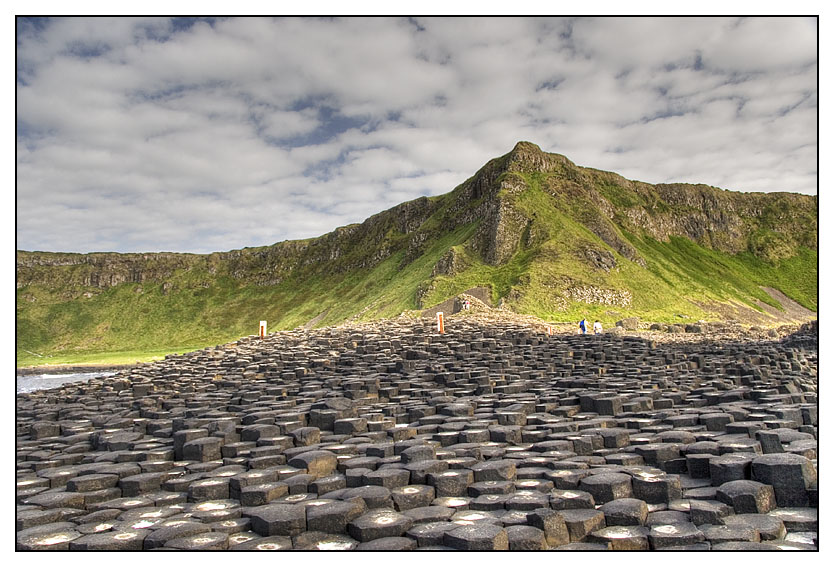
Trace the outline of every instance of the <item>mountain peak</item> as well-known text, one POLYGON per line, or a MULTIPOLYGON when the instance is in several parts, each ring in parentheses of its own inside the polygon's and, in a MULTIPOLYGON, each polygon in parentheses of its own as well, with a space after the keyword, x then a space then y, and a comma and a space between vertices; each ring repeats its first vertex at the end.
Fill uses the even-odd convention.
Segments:
POLYGON ((531 142, 525 141, 519 141, 511 151, 507 155, 507 169, 511 171, 516 171, 527 172, 531 171, 538 172, 551 172, 557 167, 567 164, 574 165, 562 155, 544 152, 539 146, 531 142))
POLYGON ((516 144, 511 152, 511 154, 521 153, 525 152, 541 154, 543 153, 541 149, 538 145, 531 142, 522 140, 516 144))

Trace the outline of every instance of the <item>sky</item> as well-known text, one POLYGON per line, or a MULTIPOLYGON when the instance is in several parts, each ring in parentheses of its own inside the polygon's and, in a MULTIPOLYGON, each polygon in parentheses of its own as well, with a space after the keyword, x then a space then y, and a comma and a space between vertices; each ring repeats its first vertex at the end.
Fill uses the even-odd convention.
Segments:
POLYGON ((317 236, 417 197, 445 194, 523 139, 566 156, 578 165, 608 170, 639 181, 703 183, 738 191, 788 191, 816 195, 818 134, 817 20, 802 17, 392 18, 275 18, 181 19, 138 17, 19 18, 16 23, 16 248, 25 250, 207 253, 317 236))

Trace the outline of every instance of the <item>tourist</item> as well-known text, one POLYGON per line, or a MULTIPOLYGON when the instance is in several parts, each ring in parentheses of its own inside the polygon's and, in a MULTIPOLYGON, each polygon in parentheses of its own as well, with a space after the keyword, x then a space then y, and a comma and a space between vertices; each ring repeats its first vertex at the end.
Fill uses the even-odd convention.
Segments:
POLYGON ((595 335, 601 334, 602 332, 602 326, 601 324, 598 320, 594 322, 593 327, 593 331, 595 335))
POLYGON ((588 330, 587 329, 587 322, 585 318, 584 318, 579 322, 579 326, 580 334, 586 334, 588 330))

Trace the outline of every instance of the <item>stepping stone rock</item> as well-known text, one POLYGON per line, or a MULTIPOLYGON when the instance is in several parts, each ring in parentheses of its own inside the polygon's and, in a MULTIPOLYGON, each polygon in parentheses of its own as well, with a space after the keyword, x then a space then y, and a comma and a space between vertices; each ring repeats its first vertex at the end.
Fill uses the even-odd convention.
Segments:
POLYGON ((614 499, 597 508, 604 513, 606 526, 641 526, 645 525, 648 514, 648 507, 645 501, 631 498, 614 499))
POLYGON ((121 488, 123 497, 136 497, 144 493, 158 491, 162 483, 168 479, 171 475, 161 472, 156 472, 152 473, 144 473, 122 477, 117 484, 121 488))
POLYGON ((71 478, 66 484, 66 490, 69 492, 87 492, 100 490, 115 487, 119 480, 119 476, 115 474, 88 474, 71 478))
POLYGON ((649 528, 638 526, 609 526, 590 533, 588 539, 593 543, 610 544, 610 549, 615 550, 649 550, 649 543, 648 536, 649 528))
POLYGON ((815 508, 793 507, 775 509, 767 514, 781 520, 784 524, 788 533, 799 532, 814 532, 818 531, 818 510, 815 508))
POLYGON ((550 547, 556 547, 570 543, 570 535, 564 517, 557 511, 550 509, 536 509, 526 514, 526 520, 528 525, 538 528, 544 532, 546 544, 550 547))
POLYGON ((388 468, 383 467, 377 470, 366 473, 362 476, 362 483, 365 485, 385 487, 390 490, 408 485, 410 478, 410 472, 404 469, 388 468))
POLYGON ((405 535, 417 542, 418 547, 426 547, 443 545, 445 532, 458 528, 458 524, 442 521, 421 523, 408 530, 405 535))
POLYGON ((780 520, 770 515, 748 514, 726 516, 724 519, 724 525, 733 526, 743 525, 752 527, 758 531, 762 541, 776 540, 780 540, 784 539, 787 533, 784 523, 780 520))
POLYGON ((387 509, 374 509, 348 523, 348 534, 361 542, 366 542, 385 537, 395 537, 404 535, 406 531, 413 526, 413 520, 393 510, 387 509))
POLYGON ((455 509, 448 507, 436 505, 432 505, 428 507, 421 507, 404 511, 403 514, 413 520, 415 524, 418 524, 447 521, 454 515, 455 509))
POLYGON ((513 525, 505 528, 508 539, 509 549, 515 551, 527 551, 547 549, 547 545, 544 532, 538 528, 526 525, 513 525))
POLYGON ((259 537, 246 542, 240 543, 230 547, 231 550, 254 551, 281 551, 293 549, 292 541, 290 537, 282 536, 271 536, 267 537, 259 537))
POLYGON ((566 526, 568 530, 571 542, 581 542, 585 541, 588 535, 592 532, 605 527, 605 514, 601 511, 590 509, 559 510, 559 513, 565 521, 566 526))
POLYGON ((339 551, 351 550, 356 549, 359 544, 356 540, 346 535, 320 532, 316 531, 309 531, 299 535, 294 538, 293 549, 300 550, 339 551))
POLYGON ((25 500, 26 505, 38 506, 49 509, 58 508, 67 508, 84 509, 86 505, 84 495, 77 492, 62 492, 47 492, 32 496, 25 500))
POLYGON ((503 523, 499 516, 500 512, 496 513, 489 511, 474 510, 469 509, 456 511, 451 520, 460 525, 485 524, 495 525, 503 527, 503 523))
POLYGON ((751 467, 752 461, 749 455, 729 453, 709 460, 710 477, 713 486, 717 487, 727 482, 739 480, 745 480, 751 478, 751 467))
POLYGON ((316 479, 328 476, 336 470, 338 461, 337 456, 330 451, 311 451, 299 454, 290 459, 288 464, 293 467, 304 469, 309 474, 315 477, 316 479))
POLYGON ((372 541, 360 543, 355 549, 359 551, 367 550, 368 551, 396 551, 413 550, 417 548, 417 542, 413 539, 406 537, 386 537, 372 540, 372 541))
POLYGON ((444 545, 460 550, 474 550, 478 551, 491 550, 509 550, 509 539, 506 530, 499 526, 487 524, 473 524, 471 525, 463 525, 444 533, 444 545))
MULTIPOLYGON (((49 509, 48 510, 35 508, 22 511, 18 511, 16 517, 16 531, 66 520, 64 512, 61 508, 49 509)), ((72 521, 80 523, 77 519, 72 521)))
POLYGON ((703 525, 698 527, 704 534, 706 540, 713 544, 737 541, 742 542, 760 542, 760 537, 758 531, 753 527, 745 525, 703 525))
POLYGON ((405 485, 407 486, 398 487, 391 490, 391 496, 396 510, 401 512, 419 507, 423 507, 430 506, 435 497, 435 488, 427 485, 405 485))
POLYGON ((632 477, 626 473, 608 472, 585 477, 580 482, 579 488, 591 494, 596 503, 606 503, 615 499, 628 498, 632 497, 632 477))
POLYGON ((481 462, 472 467, 475 482, 490 481, 511 481, 515 478, 517 469, 515 461, 511 460, 497 460, 481 462))
POLYGON ((365 502, 367 509, 392 508, 394 507, 392 499, 391 491, 384 487, 378 486, 362 486, 346 490, 341 496, 342 499, 348 500, 359 497, 365 502))
POLYGON ((248 506, 257 506, 267 504, 283 496, 288 495, 289 491, 286 484, 279 482, 273 482, 271 483, 265 483, 254 485, 244 487, 239 493, 239 498, 241 505, 248 506))
POLYGON ((752 475, 755 480, 773 487, 777 503, 781 507, 807 507, 810 499, 808 489, 817 483, 817 473, 812 463, 806 457, 790 453, 760 455, 752 461, 752 475))
POLYGON ((504 504, 506 510, 532 510, 546 508, 550 507, 550 499, 548 495, 534 490, 522 490, 514 493, 508 496, 504 504))
POLYGON ((710 454, 687 454, 686 458, 687 472, 690 477, 698 479, 711 479, 710 466, 710 460, 716 458, 716 455, 710 454))
POLYGON ((556 489, 567 490, 571 490, 578 489, 581 479, 591 474, 587 469, 562 469, 545 473, 545 477, 553 482, 556 489))
POLYGON ((779 548, 771 545, 754 542, 738 541, 732 541, 728 542, 720 542, 712 544, 711 550, 716 551, 772 551, 779 548))
POLYGON ((672 546, 687 546, 701 542, 705 540, 704 533, 691 523, 687 522, 673 524, 652 526, 649 531, 648 537, 652 549, 659 549, 672 546))
POLYGON ((429 473, 427 476, 427 484, 433 486, 435 489, 437 497, 454 497, 465 496, 468 486, 474 482, 473 471, 468 469, 451 469, 440 473, 429 473))
POLYGON ((785 541, 790 542, 818 545, 818 532, 791 532, 786 535, 785 541))
POLYGON ((192 482, 188 487, 188 500, 192 502, 198 502, 210 500, 230 498, 229 480, 225 478, 210 478, 208 479, 203 479, 192 482))
POLYGON ((556 550, 573 551, 596 551, 611 550, 610 544, 593 543, 585 542, 575 542, 558 547, 556 550))
POLYGON ((733 513, 733 509, 726 504, 715 500, 692 500, 690 503, 689 517, 691 522, 696 526, 707 525, 722 525, 725 523, 724 519, 733 513))
POLYGON ((332 501, 328 503, 314 502, 306 506, 307 531, 317 531, 334 534, 342 534, 346 532, 349 523, 363 514, 367 510, 363 498, 355 497, 348 501, 332 501))
POLYGON ((593 509, 595 505, 594 500, 591 494, 585 491, 567 490, 554 490, 549 494, 551 509, 558 510, 589 509, 593 509))
POLYGON ((469 507, 472 509, 490 511, 501 510, 505 508, 505 502, 509 499, 509 495, 501 494, 484 494, 477 497, 470 502, 469 507))
POLYGON ((191 460, 201 462, 206 462, 218 460, 222 459, 221 448, 223 444, 223 439, 208 436, 184 442, 182 450, 182 460, 191 460))
POLYGON ((688 513, 674 510, 662 510, 658 511, 650 512, 646 520, 646 526, 671 525, 682 523, 688 523, 690 520, 688 513))
POLYGON ((179 523, 158 528, 148 533, 143 540, 143 549, 153 549, 163 547, 167 542, 180 537, 187 537, 199 534, 204 534, 211 531, 211 527, 207 524, 194 521, 184 521, 179 523))
POLYGON ((252 510, 249 515, 253 531, 265 537, 276 536, 292 536, 300 534, 306 530, 306 511, 304 506, 287 503, 272 503, 252 510))
POLYGON ((789 542, 782 540, 776 540, 763 542, 759 545, 766 546, 770 546, 770 549, 794 551, 818 551, 817 547, 811 544, 806 544, 793 542, 789 542))
POLYGON ((679 475, 646 475, 644 476, 634 476, 632 479, 633 497, 644 501, 649 504, 667 504, 671 501, 682 498, 682 492, 679 475))
POLYGON ((97 533, 83 536, 70 542, 70 550, 100 551, 123 550, 135 551, 143 549, 143 540, 150 532, 146 530, 136 530, 134 531, 116 531, 97 533))
POLYGON ((75 524, 68 522, 57 522, 49 524, 27 528, 16 533, 16 550, 68 550, 70 542, 83 536, 75 530, 75 524))
POLYGON ((183 550, 224 550, 228 549, 228 534, 220 532, 208 532, 208 533, 174 539, 166 543, 164 547, 183 550))
POLYGON ((742 481, 730 481, 719 486, 716 495, 716 500, 731 506, 737 514, 748 513, 754 513, 765 514, 776 508, 776 500, 773 487, 756 481, 746 480, 742 481))

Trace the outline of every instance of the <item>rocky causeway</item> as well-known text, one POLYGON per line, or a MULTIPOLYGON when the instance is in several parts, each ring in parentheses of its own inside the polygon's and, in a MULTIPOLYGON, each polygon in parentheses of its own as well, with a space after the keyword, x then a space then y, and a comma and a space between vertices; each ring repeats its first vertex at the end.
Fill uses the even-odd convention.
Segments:
POLYGON ((447 318, 443 335, 429 318, 402 318, 369 324, 273 333, 133 367, 108 377, 16 396, 16 548, 27 550, 817 550, 818 351, 815 324, 784 337, 738 337, 667 333, 668 342, 622 330, 598 335, 552 334, 533 322, 459 315, 447 318))

